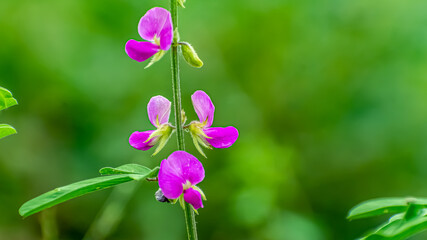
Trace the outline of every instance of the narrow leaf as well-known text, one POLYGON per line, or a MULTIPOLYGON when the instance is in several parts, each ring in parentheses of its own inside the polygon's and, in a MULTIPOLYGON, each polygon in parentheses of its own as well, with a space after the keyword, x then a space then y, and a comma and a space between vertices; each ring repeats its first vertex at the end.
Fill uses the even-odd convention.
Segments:
POLYGON ((405 214, 398 214, 392 217, 389 222, 385 224, 380 227, 374 232, 362 239, 369 240, 403 240, 420 232, 427 229, 427 213, 425 209, 421 214, 416 217, 414 217, 409 220, 405 219, 405 214))
POLYGON ((16 131, 12 126, 5 124, 0 124, 0 139, 2 138, 16 133, 16 131))
POLYGON ((134 174, 143 175, 141 179, 143 178, 147 178, 157 176, 157 175, 159 168, 157 167, 152 170, 144 166, 137 164, 126 164, 115 168, 109 167, 105 167, 101 169, 99 171, 101 175, 105 175, 126 174, 134 174))
POLYGON ((409 203, 408 209, 406 211, 404 215, 404 219, 407 221, 411 220, 413 218, 419 217, 420 215, 424 213, 424 206, 422 205, 411 203, 409 203))
POLYGON ((134 180, 140 178, 141 175, 127 174, 120 175, 104 176, 85 180, 61 187, 48 192, 41 195, 23 204, 19 210, 19 214, 24 217, 26 217, 45 209, 74 198, 96 191, 134 180))
POLYGON ((17 104, 17 103, 16 99, 14 99, 11 92, 6 89, 2 87, 0 87, 0 110, 2 110, 17 104))
POLYGON ((403 198, 380 198, 366 201, 361 203, 350 210, 347 218, 351 220, 369 217, 390 213, 398 213, 406 211, 408 207, 409 203, 415 203, 421 205, 427 206, 427 199, 403 198))

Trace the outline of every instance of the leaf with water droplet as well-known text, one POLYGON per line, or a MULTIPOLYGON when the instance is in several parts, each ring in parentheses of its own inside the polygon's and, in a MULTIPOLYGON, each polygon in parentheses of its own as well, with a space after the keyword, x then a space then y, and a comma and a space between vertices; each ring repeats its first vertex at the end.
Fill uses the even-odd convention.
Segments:
MULTIPOLYGON (((45 209, 74 198, 93 192, 131 181, 144 179, 153 175, 157 175, 159 169, 157 168, 151 170, 144 167, 144 172, 141 171, 133 173, 122 173, 94 178, 81 181, 58 188, 43 194, 24 203, 19 210, 19 214, 24 217, 27 217, 33 214, 41 211, 45 209)), ((125 170, 130 171, 129 166, 125 167, 124 166, 115 169, 116 172, 125 170)))
POLYGON ((407 210, 410 203, 415 203, 421 205, 427 206, 427 199, 419 198, 377 198, 379 199, 374 199, 363 202, 359 204, 350 210, 347 218, 351 220, 369 217, 385 214, 391 214, 403 212, 407 210))

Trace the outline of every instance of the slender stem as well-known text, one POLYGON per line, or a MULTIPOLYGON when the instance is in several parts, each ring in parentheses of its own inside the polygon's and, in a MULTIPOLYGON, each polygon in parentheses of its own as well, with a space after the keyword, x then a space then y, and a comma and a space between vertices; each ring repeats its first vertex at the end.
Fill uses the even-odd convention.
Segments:
MULTIPOLYGON (((184 137, 184 131, 182 125, 182 117, 181 112, 182 108, 181 103, 181 93, 180 86, 179 69, 178 52, 177 39, 178 38, 174 37, 174 41, 171 47, 171 56, 172 78, 172 84, 174 104, 174 110, 177 138, 178 150, 185 150, 184 137)), ((173 30, 177 29, 178 23, 177 0, 171 0, 171 14, 173 25, 173 30)))
MULTIPOLYGON (((172 79, 172 84, 174 103, 174 109, 175 121, 177 136, 177 140, 178 150, 185 150, 184 137, 184 132, 183 128, 181 110, 182 112, 180 82, 179 73, 178 48, 177 40, 179 39, 177 37, 174 37, 174 41, 171 48, 171 57, 172 79)), ((197 240, 197 231, 196 227, 195 214, 193 210, 189 204, 185 202, 184 207, 184 212, 185 218, 188 237, 189 240, 197 240)), ((171 0, 171 16, 173 24, 173 29, 176 30, 178 26, 178 10, 177 12, 178 5, 177 0, 171 0)), ((178 33, 175 30, 174 33, 178 33)))
POLYGON ((196 240, 198 239, 196 226, 195 215, 195 214, 189 203, 185 202, 184 206, 185 206, 184 212, 185 216, 186 223, 187 229, 188 239, 191 240, 196 240))

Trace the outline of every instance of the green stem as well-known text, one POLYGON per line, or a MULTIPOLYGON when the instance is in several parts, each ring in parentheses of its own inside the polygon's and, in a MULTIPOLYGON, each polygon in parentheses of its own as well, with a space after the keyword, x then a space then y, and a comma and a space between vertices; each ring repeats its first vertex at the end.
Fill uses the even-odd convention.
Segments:
MULTIPOLYGON (((185 150, 184 137, 184 132, 182 124, 182 117, 181 113, 182 109, 181 102, 181 93, 180 86, 179 69, 178 52, 177 39, 178 38, 174 37, 174 41, 171 47, 171 57, 172 79, 172 84, 174 104, 174 110, 177 138, 178 150, 185 150)), ((171 0, 171 14, 173 25, 173 30, 177 29, 178 21, 177 4, 177 0, 171 0)))
POLYGON ((188 238, 190 240, 196 240, 198 239, 197 234, 196 223, 195 218, 195 214, 190 204, 186 202, 185 202, 184 206, 185 206, 184 212, 185 216, 187 230, 188 238))
MULTIPOLYGON (((172 84, 174 103, 174 110, 177 139, 178 150, 185 150, 184 137, 184 132, 181 113, 182 109, 181 102, 181 95, 179 73, 178 48, 178 44, 177 43, 178 39, 175 35, 171 49, 171 57, 172 79, 172 84)), ((195 214, 189 203, 184 203, 184 212, 185 218, 188 237, 189 240, 197 240, 197 232, 195 218, 195 214)), ((177 12, 178 5, 177 0, 171 0, 171 16, 173 24, 173 29, 177 30, 178 24, 178 10, 177 12)), ((174 31, 176 34, 178 31, 174 31)))

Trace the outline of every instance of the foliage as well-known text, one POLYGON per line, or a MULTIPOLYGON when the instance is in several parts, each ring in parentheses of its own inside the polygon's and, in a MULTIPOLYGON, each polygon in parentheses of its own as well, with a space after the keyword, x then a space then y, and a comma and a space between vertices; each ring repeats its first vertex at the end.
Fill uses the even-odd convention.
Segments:
MULTIPOLYGON (((202 214, 198 217, 200 239, 225 239, 308 240, 355 239, 365 230, 380 225, 382 219, 372 218, 348 223, 345 219, 349 208, 362 200, 383 196, 426 196, 427 99, 427 54, 426 1, 362 0, 358 1, 236 0, 196 1, 186 1, 186 9, 180 9, 180 30, 183 40, 191 40, 205 66, 197 72, 181 60, 183 106, 189 119, 196 119, 190 97, 196 89, 207 89, 216 106, 222 106, 215 117, 215 126, 227 126, 232 123, 244 134, 229 151, 207 151, 209 176, 200 186, 209 196, 202 214), (224 215, 217 213, 220 207, 225 209, 224 215)), ((0 239, 37 239, 39 224, 34 216, 23 222, 16 210, 26 200, 54 187, 95 176, 94 171, 104 166, 122 166, 124 159, 153 168, 174 148, 174 140, 153 160, 132 149, 126 141, 133 130, 150 129, 151 124, 146 120, 146 105, 154 92, 171 100, 170 82, 159 80, 169 78, 169 54, 145 71, 140 63, 131 63, 123 48, 123 42, 139 36, 135 25, 129 24, 138 20, 146 9, 156 6, 167 8, 169 4, 156 0, 102 1, 2 0, 1 8, 0 84, 19 96, 19 107, 0 112, 0 121, 18 128, 19 134, 0 141, 0 239)), ((183 226, 170 224, 166 232, 164 218, 175 223, 183 219, 179 208, 172 209, 153 201, 152 193, 157 190, 155 184, 143 184, 129 203, 126 217, 109 240, 157 239, 180 240, 184 233, 183 226)), ((55 218, 61 225, 61 239, 75 239, 82 236, 112 189, 107 189, 62 205, 55 218)), ((426 233, 419 233, 412 240, 427 240, 426 233)), ((186 149, 195 151, 190 137, 186 149)))
MULTIPOLYGON (((15 105, 18 104, 16 100, 17 99, 14 99, 11 92, 6 89, 2 87, 0 87, 0 111, 15 105)), ((10 135, 16 133, 16 130, 11 126, 7 124, 0 124, 0 139, 10 135)))
POLYGON ((386 214, 395 214, 390 219, 375 230, 371 232, 361 239, 368 240, 403 240, 422 231, 427 229, 427 199, 413 198, 381 198, 367 201, 360 204, 350 210, 348 217, 349 220, 371 217, 386 214))
POLYGON ((104 189, 127 182, 135 180, 139 181, 144 179, 156 177, 158 173, 159 168, 150 169, 137 164, 128 164, 115 168, 104 168, 99 171, 103 175, 110 175, 85 180, 61 187, 55 189, 39 196, 23 204, 19 210, 20 216, 26 217, 50 207, 71 199, 93 192, 104 189))

